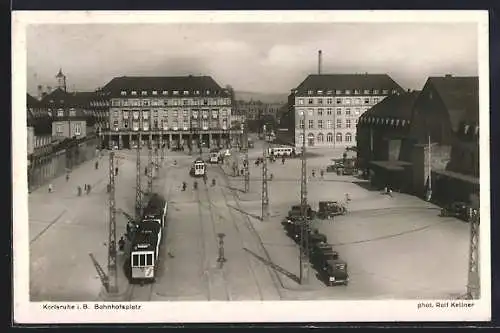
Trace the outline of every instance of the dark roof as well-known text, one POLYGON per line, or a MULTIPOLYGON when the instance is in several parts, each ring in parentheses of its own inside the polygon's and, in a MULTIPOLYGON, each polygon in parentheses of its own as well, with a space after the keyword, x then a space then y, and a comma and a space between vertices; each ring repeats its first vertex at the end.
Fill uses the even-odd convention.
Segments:
POLYGON ((353 90, 357 89, 364 90, 368 89, 369 90, 375 89, 382 90, 386 89, 389 90, 396 89, 400 91, 404 91, 391 77, 386 74, 323 74, 319 75, 315 74, 316 75, 310 75, 296 88, 298 94, 304 94, 311 90, 315 91, 320 90, 326 91, 331 90, 347 90, 345 89, 353 90))
POLYGON ((160 96, 163 91, 168 91, 168 96, 172 96, 172 91, 179 91, 179 96, 183 96, 182 92, 187 90, 191 96, 196 90, 200 91, 200 95, 205 96, 208 89, 210 91, 210 95, 230 97, 229 92, 218 85, 212 77, 208 76, 190 76, 152 77, 135 77, 125 76, 113 78, 110 82, 103 87, 102 90, 109 93, 112 96, 120 96, 121 91, 126 91, 127 95, 132 91, 137 91, 137 96, 141 97, 141 91, 148 91, 149 96, 152 90, 157 91, 160 96))
POLYGON ((374 117, 379 118, 385 118, 405 120, 411 120, 413 108, 416 101, 421 91, 413 91, 400 94, 391 95, 385 98, 379 103, 375 105, 363 114, 360 118, 374 117))
POLYGON ((92 100, 95 93, 91 92, 66 92, 59 88, 57 88, 49 94, 44 97, 39 103, 46 107, 52 107, 54 108, 61 107, 88 108, 90 105, 90 101, 92 100))
POLYGON ((426 84, 433 87, 443 102, 449 114, 451 125, 454 131, 458 130, 462 122, 478 123, 479 113, 479 84, 478 77, 462 77, 446 76, 444 77, 429 77, 426 84))
POLYGON ((35 98, 29 94, 27 94, 27 104, 28 108, 31 108, 39 106, 40 102, 35 98))

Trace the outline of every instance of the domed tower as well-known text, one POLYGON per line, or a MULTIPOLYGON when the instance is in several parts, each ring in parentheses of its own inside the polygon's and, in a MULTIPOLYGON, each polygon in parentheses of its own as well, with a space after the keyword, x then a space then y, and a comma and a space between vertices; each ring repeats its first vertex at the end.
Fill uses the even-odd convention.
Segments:
POLYGON ((66 92, 66 76, 62 73, 62 69, 61 68, 56 76, 58 87, 60 89, 66 92))

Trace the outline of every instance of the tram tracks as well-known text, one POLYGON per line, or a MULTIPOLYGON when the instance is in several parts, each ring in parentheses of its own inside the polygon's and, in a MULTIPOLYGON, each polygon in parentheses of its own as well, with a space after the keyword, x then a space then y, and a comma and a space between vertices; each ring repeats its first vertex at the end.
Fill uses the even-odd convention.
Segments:
MULTIPOLYGON (((250 220, 249 216, 245 214, 241 214, 244 227, 249 232, 251 237, 255 240, 261 253, 263 253, 267 262, 272 262, 271 258, 259 234, 250 220)), ((233 224, 237 231, 244 249, 248 249, 243 240, 243 235, 242 231, 236 222, 235 215, 230 206, 229 201, 225 193, 223 188, 220 189, 233 224)), ((280 299, 283 299, 281 289, 283 284, 276 271, 272 270, 268 267, 266 267, 266 271, 268 272, 274 288, 280 299)), ((238 210, 243 211, 239 202, 239 199, 237 194, 233 188, 229 186, 230 182, 229 178, 221 166, 219 164, 219 172, 227 185, 232 198, 238 210)), ((248 266, 252 271, 253 276, 259 290, 261 300, 264 300, 264 297, 262 287, 259 283, 255 269, 252 265, 247 253, 245 256, 249 264, 248 266)))

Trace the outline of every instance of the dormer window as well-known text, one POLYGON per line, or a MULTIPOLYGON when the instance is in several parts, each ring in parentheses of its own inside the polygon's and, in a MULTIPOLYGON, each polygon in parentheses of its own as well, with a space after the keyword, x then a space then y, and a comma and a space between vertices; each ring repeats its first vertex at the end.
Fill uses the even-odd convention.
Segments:
POLYGON ((198 90, 196 90, 195 93, 195 95, 200 95, 200 91, 198 90))
POLYGON ((152 90, 152 95, 157 95, 157 91, 155 89, 153 92, 152 90))
POLYGON ((179 93, 179 91, 175 90, 173 91, 173 95, 178 95, 179 93))
POLYGON ((184 95, 189 95, 189 91, 186 90, 184 91, 183 92, 184 95))
POLYGON ((76 110, 73 108, 71 108, 69 112, 69 116, 74 117, 76 116, 76 110))
POLYGON ((373 95, 374 93, 375 95, 379 93, 380 92, 376 89, 374 89, 373 91, 373 95))
POLYGON ((210 91, 208 90, 206 90, 206 95, 210 95, 210 91))
POLYGON ((365 89, 364 92, 365 96, 366 95, 370 94, 370 90, 365 89))
POLYGON ((308 95, 312 95, 313 93, 312 89, 311 91, 310 89, 308 92, 308 95))
POLYGON ((126 96, 127 95, 126 91, 121 91, 121 96, 126 96))
POLYGON ((345 94, 348 95, 352 94, 351 93, 351 91, 349 90, 345 90, 345 94))
POLYGON ((334 92, 338 95, 340 95, 342 93, 341 90, 337 90, 334 92))
POLYGON ((141 95, 146 96, 147 95, 147 91, 143 91, 142 90, 141 95))
POLYGON ((322 90, 318 90, 317 93, 318 95, 322 95, 323 93, 323 91, 322 90))
POLYGON ((360 94, 360 90, 359 89, 355 89, 354 92, 355 95, 359 95, 360 94))
POLYGON ((64 111, 61 109, 60 108, 57 112, 57 116, 59 117, 63 117, 64 115, 64 111))
POLYGON ((137 92, 136 91, 132 91, 131 94, 132 95, 137 95, 137 92))
POLYGON ((168 91, 165 90, 161 93, 164 95, 168 95, 168 91))
POLYGON ((388 94, 388 90, 384 89, 382 92, 382 94, 388 94))
POLYGON ((332 90, 328 90, 327 93, 327 95, 332 95, 333 91, 332 90))

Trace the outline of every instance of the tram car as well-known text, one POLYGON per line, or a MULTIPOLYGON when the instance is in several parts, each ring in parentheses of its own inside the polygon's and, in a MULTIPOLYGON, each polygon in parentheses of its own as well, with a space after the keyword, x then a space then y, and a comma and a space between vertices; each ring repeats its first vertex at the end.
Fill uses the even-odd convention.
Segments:
POLYGON ((207 167, 205 162, 200 158, 197 158, 193 163, 190 171, 190 175, 193 177, 204 177, 207 171, 207 167))
POLYGON ((131 283, 155 282, 156 270, 159 256, 160 246, 165 234, 167 203, 163 196, 156 194, 152 194, 143 212, 143 216, 137 227, 133 237, 130 256, 131 274, 131 283))

